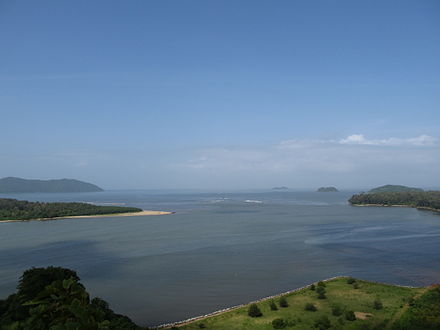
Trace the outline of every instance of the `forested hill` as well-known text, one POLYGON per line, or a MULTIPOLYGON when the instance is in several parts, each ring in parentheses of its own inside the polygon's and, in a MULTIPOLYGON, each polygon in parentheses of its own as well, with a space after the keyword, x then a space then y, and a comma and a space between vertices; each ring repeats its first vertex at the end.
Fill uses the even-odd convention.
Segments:
POLYGON ((101 188, 93 184, 72 179, 46 180, 31 180, 13 177, 9 177, 0 179, 0 193, 54 193, 77 192, 93 192, 104 191, 101 188))
POLYGON ((349 203, 356 205, 370 205, 393 206, 406 206, 420 208, 425 208, 440 211, 440 191, 410 191, 408 192, 394 192, 372 193, 365 193, 353 195, 349 200, 349 203))
POLYGON ((385 185, 370 190, 368 193, 375 193, 394 192, 419 192, 423 191, 423 189, 411 187, 404 186, 402 185, 385 185))
POLYGON ((0 199, 0 220, 25 220, 49 218, 89 215, 116 214, 123 213, 139 212, 143 210, 133 207, 107 206, 101 206, 85 203, 69 203, 57 202, 51 203, 35 202, 21 201, 14 199, 0 199))

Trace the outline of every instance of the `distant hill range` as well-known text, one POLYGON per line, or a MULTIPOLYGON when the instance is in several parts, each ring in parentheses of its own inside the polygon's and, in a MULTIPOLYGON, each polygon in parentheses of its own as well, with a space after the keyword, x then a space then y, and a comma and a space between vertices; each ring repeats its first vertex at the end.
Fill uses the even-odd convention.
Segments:
POLYGON ((0 193, 54 193, 79 192, 97 192, 104 190, 93 184, 72 179, 44 180, 31 180, 14 177, 8 177, 0 179, 0 193))
POLYGON ((423 191, 423 189, 411 187, 404 186, 402 185, 385 185, 370 190, 368 193, 375 193, 394 192, 419 192, 423 191))
POLYGON ((272 190, 288 190, 289 188, 285 186, 281 186, 277 187, 273 187, 272 190))
POLYGON ((334 187, 321 187, 316 191, 319 192, 338 192, 338 189, 334 187))

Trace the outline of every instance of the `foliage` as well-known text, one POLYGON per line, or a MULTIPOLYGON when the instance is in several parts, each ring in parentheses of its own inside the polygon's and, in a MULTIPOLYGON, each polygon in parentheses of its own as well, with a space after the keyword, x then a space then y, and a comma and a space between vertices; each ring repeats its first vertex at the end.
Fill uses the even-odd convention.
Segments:
POLYGON ((379 299, 376 299, 373 304, 374 309, 379 310, 383 308, 383 304, 382 303, 379 299))
POLYGON ((89 215, 112 214, 143 211, 141 209, 132 207, 108 206, 101 206, 85 203, 73 203, 53 202, 49 203, 39 202, 20 201, 15 199, 8 199, 0 198, 0 220, 24 220, 61 217, 89 215))
POLYGON ((342 309, 339 305, 336 305, 332 307, 332 315, 337 316, 339 316, 343 314, 343 310, 342 309))
POLYGON ((277 318, 272 321, 272 325, 274 329, 281 329, 285 328, 288 324, 287 323, 284 319, 280 318, 277 318))
POLYGON ((316 320, 314 324, 314 327, 319 329, 322 330, 328 329, 331 327, 331 323, 329 319, 326 315, 323 315, 316 320))
POLYGON ((356 282, 356 281, 353 277, 349 277, 347 280, 347 284, 352 284, 356 282))
POLYGON ((400 205, 419 208, 428 208, 436 210, 440 210, 440 191, 412 191, 410 192, 400 192, 366 193, 354 195, 349 199, 349 202, 354 205, 378 205, 387 206, 400 205))
POLYGON ((440 329, 440 285, 423 294, 420 298, 415 300, 402 316, 392 330, 429 330, 440 329))
POLYGON ((313 311, 313 312, 317 311, 317 310, 316 306, 312 303, 306 303, 305 308, 304 306, 304 310, 309 311, 313 311))
POLYGON ((349 321, 355 321, 356 319, 356 317, 353 311, 351 310, 347 310, 349 311, 345 311, 345 319, 349 321))
POLYGON ((311 284, 313 285, 310 285, 310 290, 315 291, 316 287, 315 284, 311 284))
POLYGON ((326 287, 326 285, 323 281, 319 281, 318 284, 319 287, 326 287))
POLYGON ((289 306, 288 301, 287 303, 286 297, 282 296, 281 296, 279 300, 279 306, 285 308, 289 306))
POLYGON ((272 300, 269 302, 270 309, 273 311, 279 310, 278 309, 275 302, 272 300))
POLYGON ((107 303, 101 299, 95 298, 91 301, 85 287, 79 282, 79 278, 74 271, 58 267, 49 267, 47 268, 33 268, 25 271, 20 280, 17 293, 11 295, 5 300, 0 302, 0 328, 25 330, 38 329, 47 329, 51 330, 72 329, 140 329, 128 317, 116 314, 110 310, 107 303))
POLYGON ((257 304, 254 303, 250 305, 248 311, 248 315, 251 317, 261 317, 263 315, 261 311, 257 305, 257 304))

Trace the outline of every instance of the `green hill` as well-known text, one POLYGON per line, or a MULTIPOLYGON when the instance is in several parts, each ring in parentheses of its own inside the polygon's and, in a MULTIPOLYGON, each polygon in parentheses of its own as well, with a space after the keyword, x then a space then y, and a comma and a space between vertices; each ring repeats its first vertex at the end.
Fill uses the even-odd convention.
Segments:
POLYGON ((93 184, 72 179, 46 180, 31 180, 14 177, 8 177, 0 179, 0 193, 55 193, 78 192, 97 192, 104 190, 93 184))
POLYGON ((418 192, 423 191, 423 189, 411 187, 409 187, 401 185, 385 185, 370 190, 369 193, 375 193, 394 192, 418 192))

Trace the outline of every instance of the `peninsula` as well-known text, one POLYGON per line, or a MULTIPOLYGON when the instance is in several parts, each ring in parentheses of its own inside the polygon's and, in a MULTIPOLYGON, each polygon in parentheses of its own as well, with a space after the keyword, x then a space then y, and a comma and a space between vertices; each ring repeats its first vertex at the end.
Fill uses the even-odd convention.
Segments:
POLYGON ((14 177, 8 177, 0 179, 0 193, 4 194, 17 193, 60 193, 83 192, 98 192, 103 191, 103 189, 93 184, 77 180, 71 179, 43 180, 32 180, 14 177))
POLYGON ((132 216, 155 215, 161 215, 172 214, 172 212, 156 211, 148 211, 133 207, 109 206, 102 206, 86 203, 77 203, 53 202, 49 203, 39 202, 20 201, 15 199, 0 199, 0 222, 36 220, 50 220, 64 218, 106 217, 111 216, 132 216))
POLYGON ((430 210, 440 212, 440 191, 408 191, 406 192, 385 192, 367 193, 355 194, 348 200, 351 205, 362 206, 395 206, 414 207, 414 208, 430 210))

